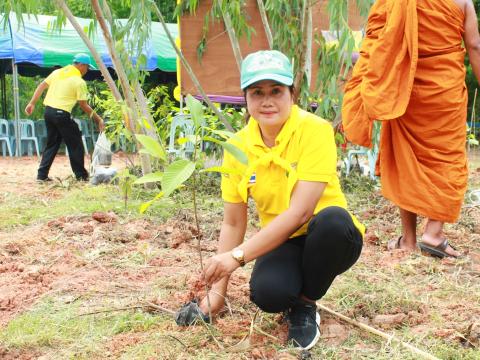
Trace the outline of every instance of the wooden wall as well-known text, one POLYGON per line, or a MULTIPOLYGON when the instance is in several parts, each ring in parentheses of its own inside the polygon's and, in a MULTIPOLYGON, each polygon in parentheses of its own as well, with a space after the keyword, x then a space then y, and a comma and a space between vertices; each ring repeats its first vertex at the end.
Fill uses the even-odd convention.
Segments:
MULTIPOLYGON (((225 30, 223 21, 216 21, 210 24, 206 50, 200 63, 197 56, 197 47, 201 39, 205 13, 211 8, 212 0, 202 0, 195 14, 183 16, 180 20, 180 32, 182 52, 208 95, 241 96, 239 74, 238 68, 235 60, 228 35, 225 30)), ((268 44, 258 10, 256 0, 246 0, 246 10, 251 18, 249 22, 256 32, 249 45, 245 38, 240 39, 240 45, 243 58, 251 52, 268 48, 268 44)), ((321 30, 328 30, 329 21, 326 10, 327 0, 319 0, 313 10, 313 24, 314 32, 321 30)), ((349 10, 349 24, 355 30, 360 30, 365 21, 359 14, 352 0, 349 10)), ((182 65, 181 76, 181 88, 183 94, 198 94, 195 87, 182 65)), ((311 53, 316 54, 315 47, 311 53)))

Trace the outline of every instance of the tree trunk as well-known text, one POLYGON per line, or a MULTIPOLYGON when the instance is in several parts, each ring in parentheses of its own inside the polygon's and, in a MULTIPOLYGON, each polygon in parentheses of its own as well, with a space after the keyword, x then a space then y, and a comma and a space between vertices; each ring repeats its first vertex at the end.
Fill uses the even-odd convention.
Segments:
MULTIPOLYGON (((137 133, 136 126, 144 127, 138 121, 139 110, 126 73, 121 61, 114 46, 114 43, 109 30, 102 10, 99 4, 98 0, 91 0, 92 7, 95 13, 98 22, 102 30, 104 37, 106 43, 116 71, 119 78, 129 111, 130 119, 129 126, 130 124, 130 129, 133 133, 137 133)), ((147 154, 140 154, 142 172, 143 176, 152 172, 151 157, 147 154)), ((155 131, 151 136, 158 141, 158 137, 155 131)), ((152 183, 144 185, 148 188, 152 188, 155 184, 152 183)), ((109 6, 106 3, 105 6, 109 6)))
POLYGON ((121 101, 122 99, 121 95, 116 85, 107 68, 103 62, 100 55, 98 53, 93 44, 84 32, 82 28, 75 18, 66 4, 64 0, 55 0, 56 4, 62 11, 68 19, 77 32, 84 42, 94 58, 102 74, 116 101, 121 101))
POLYGON ((222 13, 225 25, 230 41, 234 55, 239 71, 241 73, 242 56, 239 44, 238 39, 236 36, 234 28, 233 28, 230 16, 228 12, 222 10, 222 13))
POLYGON ((115 48, 114 43, 107 25, 101 8, 97 0, 91 0, 92 7, 103 34, 105 42, 109 51, 116 72, 120 82, 127 106, 130 108, 129 115, 129 122, 127 125, 131 131, 135 133, 137 123, 138 113, 133 94, 126 74, 123 65, 119 59, 115 48))
MULTIPOLYGON (((137 77, 133 78, 135 79, 131 79, 132 87, 135 89, 134 94, 136 99, 135 103, 139 110, 138 114, 142 114, 142 115, 149 125, 144 127, 142 122, 140 125, 142 131, 147 135, 158 141, 161 146, 164 147, 155 130, 155 123, 153 118, 148 107, 146 98, 137 77)), ((113 29, 114 24, 112 15, 107 3, 104 1, 104 10, 111 27, 113 29)))
POLYGON ((303 0, 302 13, 302 21, 301 25, 302 31, 302 47, 301 51, 299 55, 299 60, 298 69, 294 81, 294 86, 296 93, 296 97, 298 98, 301 88, 305 72, 305 68, 306 64, 308 43, 307 39, 308 37, 308 28, 309 24, 308 17, 309 8, 311 7, 310 0, 303 0))
POLYGON ((269 48, 273 50, 273 38, 271 30, 263 1, 264 0, 257 0, 258 7, 261 18, 264 28, 268 43, 269 43, 269 48))
POLYGON ((306 75, 307 79, 307 83, 309 87, 311 86, 312 74, 312 56, 313 34, 313 9, 312 11, 313 6, 309 6, 307 16, 307 24, 306 47, 306 54, 305 69, 304 71, 306 75))

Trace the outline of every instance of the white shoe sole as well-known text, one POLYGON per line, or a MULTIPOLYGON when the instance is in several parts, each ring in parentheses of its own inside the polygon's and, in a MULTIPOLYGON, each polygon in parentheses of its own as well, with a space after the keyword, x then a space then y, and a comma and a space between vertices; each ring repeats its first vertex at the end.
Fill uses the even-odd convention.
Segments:
POLYGON ((315 336, 312 340, 307 346, 303 347, 299 346, 294 348, 294 349, 303 350, 310 350, 312 346, 313 348, 320 338, 320 330, 319 330, 321 318, 318 312, 316 312, 316 324, 317 324, 316 328, 316 332, 315 336))
POLYGON ((319 328, 321 319, 320 316, 318 312, 316 312, 316 325, 317 323, 316 329, 316 333, 314 338, 307 346, 302 349, 304 350, 308 350, 312 348, 318 341, 320 337, 320 332, 319 328))

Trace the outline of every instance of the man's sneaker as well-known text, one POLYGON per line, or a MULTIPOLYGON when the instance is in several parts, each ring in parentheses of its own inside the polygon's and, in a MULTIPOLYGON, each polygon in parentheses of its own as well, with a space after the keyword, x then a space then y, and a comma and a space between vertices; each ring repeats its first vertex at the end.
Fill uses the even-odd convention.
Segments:
POLYGON ((89 177, 87 174, 86 176, 82 176, 76 177, 76 180, 80 182, 87 182, 89 181, 89 177))
POLYGON ((320 324, 320 316, 316 308, 316 304, 304 301, 299 299, 293 307, 288 311, 288 323, 289 327, 288 338, 288 342, 294 346, 306 350, 311 349, 320 338, 320 332, 319 328, 320 324))
POLYGON ((37 182, 40 183, 52 182, 53 180, 51 178, 47 177, 45 178, 41 178, 37 177, 37 182))

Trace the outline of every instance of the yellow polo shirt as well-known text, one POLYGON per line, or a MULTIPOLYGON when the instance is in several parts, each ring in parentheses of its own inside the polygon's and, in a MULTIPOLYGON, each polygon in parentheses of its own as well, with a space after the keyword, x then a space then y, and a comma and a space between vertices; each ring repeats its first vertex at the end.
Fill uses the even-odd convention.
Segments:
MULTIPOLYGON (((297 180, 315 181, 327 183, 323 194, 316 206, 314 214, 329 206, 336 206, 347 209, 347 202, 341 189, 336 170, 337 160, 337 153, 332 125, 315 115, 300 109, 294 104, 290 115, 276 139, 276 144, 271 149, 264 144, 257 121, 252 116, 248 124, 233 137, 229 141, 244 151, 248 158, 248 165, 244 165, 228 152, 224 152, 223 167, 237 171, 222 175, 221 187, 223 200, 232 203, 246 202, 248 195, 252 197, 256 205, 262 227, 266 226, 277 216, 288 209, 291 193, 297 180)), ((356 226, 363 236, 366 228, 358 221, 354 215, 350 214, 356 226)), ((307 232, 307 222, 290 237, 302 235, 307 232)))
POLYGON ((49 85, 47 93, 43 103, 45 106, 49 106, 54 108, 61 109, 70 113, 78 100, 87 100, 87 87, 85 82, 82 78, 80 71, 71 64, 60 69, 53 71, 44 81, 49 85))

